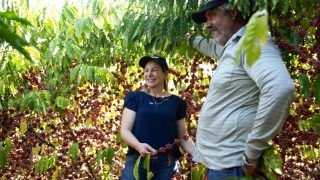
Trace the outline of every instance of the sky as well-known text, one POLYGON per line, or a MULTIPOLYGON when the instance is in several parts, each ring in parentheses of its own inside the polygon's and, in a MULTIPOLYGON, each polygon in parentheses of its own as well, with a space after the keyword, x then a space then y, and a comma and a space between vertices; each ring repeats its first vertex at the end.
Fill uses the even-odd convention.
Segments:
POLYGON ((41 9, 44 7, 48 7, 46 8, 50 10, 52 9, 56 11, 56 12, 61 10, 66 1, 73 2, 79 2, 84 0, 0 0, 0 11, 2 11, 6 10, 6 7, 13 3, 14 4, 20 6, 18 5, 27 4, 25 3, 29 1, 29 8, 34 9, 41 9))
MULTIPOLYGON (((51 7, 55 8, 60 9, 62 8, 66 1, 72 2, 73 1, 74 3, 74 0, 47 0, 29 0, 30 6, 30 7, 34 6, 43 7, 51 7)), ((79 3, 79 0, 78 1, 79 3)))
MULTIPOLYGON (((60 16, 62 10, 64 5, 67 3, 70 5, 73 5, 82 7, 81 4, 87 4, 88 1, 93 1, 91 0, 29 0, 29 8, 30 8, 34 10, 40 10, 44 8, 45 6, 46 10, 46 16, 49 17, 56 16, 60 16)), ((28 1, 26 0, 14 0, 17 1, 28 1)), ((81 7, 77 10, 81 11, 81 7)), ((108 1, 110 0, 106 0, 104 1, 108 1)))
MULTIPOLYGON (((60 14, 60 10, 61 12, 63 6, 67 3, 70 5, 81 6, 82 3, 84 5, 89 4, 87 3, 94 0, 13 0, 13 1, 21 1, 19 2, 24 1, 24 2, 29 1, 29 7, 33 9, 42 9, 43 7, 47 7, 47 13, 55 15, 58 14, 60 14)), ((116 4, 121 4, 127 0, 104 0, 104 3, 109 7, 116 4)), ((4 0, 0 0, 0 2, 2 1, 4 0)), ((12 1, 10 0, 7 1, 12 1)))
POLYGON ((59 13, 64 5, 67 1, 70 2, 75 2, 80 3, 81 0, 29 0, 30 7, 35 7, 40 9, 44 7, 46 7, 48 12, 52 11, 59 14, 59 13))

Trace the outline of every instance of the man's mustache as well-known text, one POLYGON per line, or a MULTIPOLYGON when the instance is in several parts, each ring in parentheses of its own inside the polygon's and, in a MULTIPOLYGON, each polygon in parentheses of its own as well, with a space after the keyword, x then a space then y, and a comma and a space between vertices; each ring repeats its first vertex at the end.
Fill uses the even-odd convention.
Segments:
POLYGON ((218 28, 216 28, 212 26, 209 26, 207 27, 210 33, 211 33, 218 30, 216 29, 218 28))

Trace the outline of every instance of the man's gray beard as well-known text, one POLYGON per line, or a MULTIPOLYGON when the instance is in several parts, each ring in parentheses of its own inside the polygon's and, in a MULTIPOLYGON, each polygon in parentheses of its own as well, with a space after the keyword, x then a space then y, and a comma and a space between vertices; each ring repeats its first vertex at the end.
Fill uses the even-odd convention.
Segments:
POLYGON ((212 37, 213 41, 218 44, 222 46, 224 46, 232 35, 230 29, 227 27, 225 27, 223 33, 224 34, 221 34, 215 37, 212 37))
POLYGON ((220 45, 223 46, 221 42, 222 38, 223 40, 223 35, 218 35, 220 36, 214 37, 212 38, 215 43, 220 45))

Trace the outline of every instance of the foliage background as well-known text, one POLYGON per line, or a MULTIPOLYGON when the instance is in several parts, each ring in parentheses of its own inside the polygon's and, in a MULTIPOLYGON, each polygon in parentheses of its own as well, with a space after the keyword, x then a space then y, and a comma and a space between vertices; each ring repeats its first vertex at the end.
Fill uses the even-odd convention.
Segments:
MULTIPOLYGON (((0 177, 5 179, 16 178, 44 178, 49 179, 72 178, 118 179, 124 164, 126 144, 121 141, 118 133, 120 124, 123 98, 126 92, 138 89, 142 84, 142 71, 137 65, 138 58, 146 54, 157 54, 166 57, 170 65, 170 91, 183 97, 188 105, 187 123, 189 133, 194 139, 199 112, 207 90, 211 73, 216 67, 214 60, 199 54, 183 41, 184 34, 190 32, 194 35, 207 36, 202 26, 196 25, 190 20, 190 14, 203 5, 204 1, 192 0, 175 0, 169 1, 151 0, 109 1, 99 0, 77 1, 66 1, 61 11, 48 7, 40 8, 36 6, 31 6, 28 0, 1 0, 0 27, 0 106, 2 110, 0 117, 0 177)), ((274 0, 231 0, 231 4, 242 11, 246 15, 265 8, 268 13, 269 29, 274 38, 275 43, 282 49, 284 60, 296 84, 296 100, 291 106, 290 113, 282 132, 272 142, 272 147, 265 154, 264 172, 272 179, 302 178, 319 179, 320 175, 319 157, 320 103, 320 64, 319 60, 320 44, 319 16, 320 6, 318 0, 290 0, 286 1, 274 0)), ((201 178, 203 168, 190 162, 190 156, 186 155, 181 161, 182 171, 178 177, 185 179, 194 179, 201 178)), ((266 30, 255 27, 254 32, 260 32, 266 30)))

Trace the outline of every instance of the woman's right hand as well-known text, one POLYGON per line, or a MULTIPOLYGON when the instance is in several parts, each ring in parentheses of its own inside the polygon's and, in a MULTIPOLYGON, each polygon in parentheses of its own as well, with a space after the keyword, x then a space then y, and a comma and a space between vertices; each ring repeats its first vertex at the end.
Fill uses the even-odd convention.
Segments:
POLYGON ((138 152, 139 152, 142 157, 144 157, 149 154, 152 154, 153 155, 157 153, 158 152, 149 145, 145 143, 139 143, 139 144, 136 148, 138 152))

